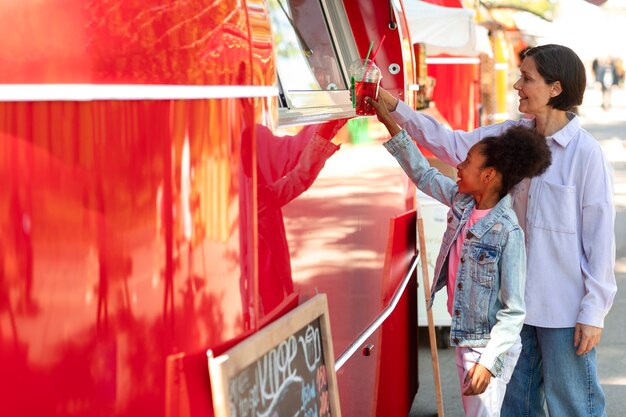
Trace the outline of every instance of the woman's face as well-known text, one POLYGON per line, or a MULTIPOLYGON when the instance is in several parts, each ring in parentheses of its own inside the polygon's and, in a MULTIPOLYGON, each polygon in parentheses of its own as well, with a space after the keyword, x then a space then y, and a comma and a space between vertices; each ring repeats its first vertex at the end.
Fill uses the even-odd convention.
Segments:
POLYGON ((514 88, 518 91, 519 99, 519 112, 527 114, 536 115, 545 111, 549 108, 548 103, 551 97, 552 88, 553 84, 547 84, 544 79, 537 70, 534 58, 530 56, 523 59, 520 69, 521 75, 514 85, 514 88))

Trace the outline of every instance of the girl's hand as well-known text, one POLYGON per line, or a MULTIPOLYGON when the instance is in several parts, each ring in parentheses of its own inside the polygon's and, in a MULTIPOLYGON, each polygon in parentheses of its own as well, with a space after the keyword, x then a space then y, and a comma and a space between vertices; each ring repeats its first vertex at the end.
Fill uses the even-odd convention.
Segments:
POLYGON ((365 99, 374 109, 376 113, 377 119, 386 126, 391 136, 393 136, 402 130, 393 119, 385 103, 383 98, 379 91, 379 97, 378 101, 376 101, 370 97, 366 97, 365 99))
POLYGON ((602 328, 597 327, 580 323, 576 323, 574 337, 574 345, 577 349, 576 354, 581 355, 589 352, 599 343, 601 336, 602 328))
POLYGON ((488 385, 489 385, 492 374, 487 368, 477 363, 469 370, 464 382, 465 387, 463 391, 463 395, 469 396, 482 394, 486 390, 488 385))

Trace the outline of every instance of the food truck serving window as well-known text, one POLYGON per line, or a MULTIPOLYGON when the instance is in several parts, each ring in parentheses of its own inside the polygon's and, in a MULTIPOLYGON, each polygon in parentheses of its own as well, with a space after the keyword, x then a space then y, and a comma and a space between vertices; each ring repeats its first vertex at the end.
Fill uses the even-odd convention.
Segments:
MULTIPOLYGON (((326 13, 320 0, 269 0, 269 4, 281 92, 281 104, 280 124, 303 123, 315 113, 319 116, 322 107, 325 114, 349 111, 350 100, 343 62, 348 62, 356 49, 353 45, 347 45, 346 38, 354 44, 353 38, 344 34, 335 34, 331 31, 332 21, 340 19, 340 14, 335 7, 332 13, 326 13)), ((342 27, 342 22, 337 21, 335 27, 342 27)))

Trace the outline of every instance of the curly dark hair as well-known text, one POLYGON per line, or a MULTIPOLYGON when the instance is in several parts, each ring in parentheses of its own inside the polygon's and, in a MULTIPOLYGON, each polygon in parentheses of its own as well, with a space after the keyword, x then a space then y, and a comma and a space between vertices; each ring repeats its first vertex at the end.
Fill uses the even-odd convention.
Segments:
POLYGON ((523 179, 533 177, 544 173, 551 164, 551 152, 548 146, 545 136, 532 129, 522 126, 513 126, 501 135, 488 137, 478 142, 478 150, 485 158, 484 167, 492 167, 502 175, 502 187, 500 191, 500 198, 504 197, 516 185, 523 179))

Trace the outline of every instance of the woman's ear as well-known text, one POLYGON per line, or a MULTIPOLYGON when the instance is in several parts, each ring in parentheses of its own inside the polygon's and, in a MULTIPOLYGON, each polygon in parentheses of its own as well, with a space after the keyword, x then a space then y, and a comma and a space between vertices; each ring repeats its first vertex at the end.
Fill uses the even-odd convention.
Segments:
POLYGON ((560 82, 561 81, 555 81, 552 85, 552 86, 550 90, 550 95, 551 97, 555 97, 561 94, 562 90, 562 86, 560 82))

